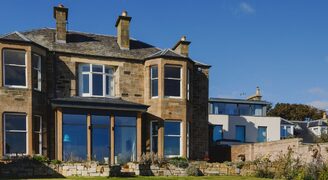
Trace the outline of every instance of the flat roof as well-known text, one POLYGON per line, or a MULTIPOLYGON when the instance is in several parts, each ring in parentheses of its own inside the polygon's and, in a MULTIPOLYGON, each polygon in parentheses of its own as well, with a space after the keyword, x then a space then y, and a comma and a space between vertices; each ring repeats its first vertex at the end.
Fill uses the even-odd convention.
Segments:
POLYGON ((222 98, 209 98, 209 102, 213 102, 228 103, 232 103, 247 104, 255 104, 266 105, 270 104, 269 102, 265 101, 248 100, 244 99, 238 99, 222 98))

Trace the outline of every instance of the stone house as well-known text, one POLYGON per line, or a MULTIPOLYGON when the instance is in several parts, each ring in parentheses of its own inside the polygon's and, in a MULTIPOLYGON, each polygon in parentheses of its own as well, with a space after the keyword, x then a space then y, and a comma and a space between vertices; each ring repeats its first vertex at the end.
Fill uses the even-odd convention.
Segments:
POLYGON ((45 28, 7 34, 0 37, 0 133, 0 158, 6 158, 19 155, 42 155, 50 158, 66 161, 74 161, 93 160, 118 164, 139 160, 143 152, 155 152, 161 157, 188 157, 192 159, 203 159, 208 151, 208 79, 210 66, 193 60, 188 56, 189 43, 183 36, 172 49, 161 49, 143 42, 130 38, 130 30, 129 26, 131 19, 125 11, 117 19, 115 26, 117 30, 117 35, 113 36, 79 32, 67 30, 68 8, 60 5, 54 8, 54 17, 56 21, 56 29, 45 28))

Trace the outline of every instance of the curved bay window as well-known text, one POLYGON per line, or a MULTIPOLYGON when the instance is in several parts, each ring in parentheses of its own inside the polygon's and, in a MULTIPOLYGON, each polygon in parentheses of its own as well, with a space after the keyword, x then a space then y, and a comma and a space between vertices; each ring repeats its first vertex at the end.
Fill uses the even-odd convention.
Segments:
POLYGON ((114 68, 109 66, 102 65, 86 64, 81 64, 79 67, 79 91, 80 96, 88 96, 105 97, 114 96, 114 68))

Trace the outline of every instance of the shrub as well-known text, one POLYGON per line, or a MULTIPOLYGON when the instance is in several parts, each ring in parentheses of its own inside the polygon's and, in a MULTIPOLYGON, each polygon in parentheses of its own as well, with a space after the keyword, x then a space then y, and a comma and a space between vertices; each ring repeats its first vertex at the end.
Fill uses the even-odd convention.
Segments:
POLYGON ((61 164, 61 161, 59 160, 54 159, 53 161, 52 159, 50 163, 56 165, 61 164))
POLYGON ((35 155, 34 157, 33 155, 33 160, 35 160, 42 163, 49 163, 49 159, 47 157, 39 155, 35 155))
POLYGON ((317 179, 322 180, 327 180, 328 178, 328 168, 326 164, 321 170, 319 173, 319 178, 317 179))
POLYGON ((255 176, 261 178, 273 178, 275 177, 275 173, 271 170, 272 164, 272 163, 269 158, 270 157, 263 157, 255 160, 254 163, 256 166, 255 172, 255 176))
POLYGON ((188 176, 201 176, 204 174, 198 169, 200 168, 198 168, 193 165, 189 166, 186 170, 188 176))
POLYGON ((168 163, 180 168, 187 168, 188 166, 188 160, 186 158, 176 157, 177 158, 172 158, 168 160, 168 163))

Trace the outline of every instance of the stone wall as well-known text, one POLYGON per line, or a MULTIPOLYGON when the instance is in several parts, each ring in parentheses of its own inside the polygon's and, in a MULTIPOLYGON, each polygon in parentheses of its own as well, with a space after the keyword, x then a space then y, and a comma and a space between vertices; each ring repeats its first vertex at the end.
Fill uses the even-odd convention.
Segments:
POLYGON ((261 157, 266 156, 272 159, 276 159, 279 155, 287 153, 288 149, 290 149, 294 152, 296 156, 300 157, 304 162, 308 163, 312 161, 314 154, 320 155, 323 160, 328 160, 328 143, 314 144, 306 144, 302 143, 302 139, 296 138, 292 138, 294 139, 290 139, 275 141, 261 143, 257 143, 238 145, 231 145, 231 160, 235 162, 240 160, 238 156, 243 155, 245 156, 246 161, 252 161, 256 159, 261 157))

